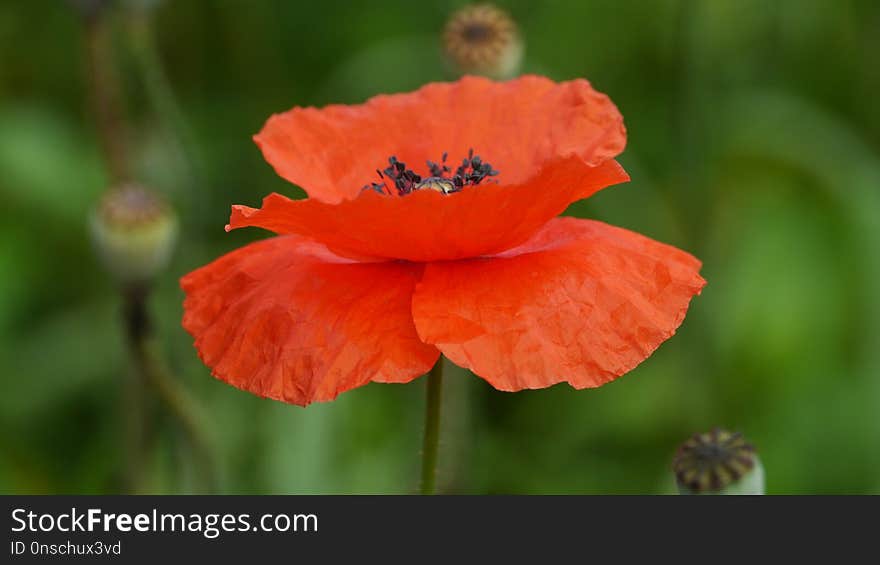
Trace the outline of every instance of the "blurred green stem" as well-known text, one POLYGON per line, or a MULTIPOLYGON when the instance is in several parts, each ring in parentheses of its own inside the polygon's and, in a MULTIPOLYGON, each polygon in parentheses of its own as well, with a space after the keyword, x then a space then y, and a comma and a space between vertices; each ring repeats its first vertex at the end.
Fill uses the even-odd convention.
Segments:
POLYGON ((436 473, 439 443, 443 377, 443 366, 444 358, 441 356, 427 376, 427 389, 425 415, 425 423, 422 456, 422 469, 420 493, 424 495, 434 494, 436 487, 436 473))
POLYGON ((126 180, 129 176, 129 164, 127 158, 123 120, 118 84, 111 59, 111 52, 105 45, 107 40, 103 17, 95 17, 85 20, 85 47, 91 91, 90 96, 101 148, 113 185, 126 180))
POLYGON ((701 137, 701 131, 704 88, 702 72, 700 65, 700 38, 699 34, 703 8, 698 0, 679 0, 676 42, 676 51, 678 75, 678 89, 674 111, 674 128, 678 150, 676 154, 679 161, 675 181, 687 196, 679 207, 683 207, 683 213, 678 219, 680 225, 685 229, 689 240, 700 241, 705 237, 707 212, 709 208, 708 191, 704 191, 704 168, 706 140, 701 137))
MULTIPOLYGON (((84 45, 87 67, 90 101, 100 146, 110 179, 110 185, 117 185, 129 179, 129 171, 118 88, 110 51, 106 45, 107 38, 104 15, 99 12, 84 19, 84 45)), ((147 447, 147 430, 146 381, 139 372, 125 380, 123 395, 125 454, 125 488, 129 493, 142 491, 147 447)), ((125 314, 130 337, 134 335, 134 325, 140 326, 140 320, 145 319, 145 313, 138 303, 127 299, 125 314)))
POLYGON ((125 290, 125 323, 129 349, 140 383, 149 385, 179 424, 192 448, 200 470, 199 475, 201 490, 208 492, 216 491, 216 481, 212 453, 208 436, 203 426, 198 407, 184 388, 180 386, 159 352, 152 334, 152 325, 147 304, 150 289, 145 285, 133 285, 125 290))
POLYGON ((124 395, 125 399, 125 416, 126 428, 125 433, 127 458, 125 483, 127 492, 136 493, 143 491, 143 472, 147 447, 146 442, 147 412, 145 399, 147 395, 147 377, 144 365, 140 361, 137 351, 137 344, 147 338, 149 322, 146 307, 146 292, 139 289, 132 289, 124 294, 123 314, 127 340, 133 363, 134 374, 130 376, 126 383, 124 395))
MULTIPOLYGON (((149 389, 152 388, 182 429, 193 450, 199 467, 202 490, 213 491, 216 486, 214 467, 208 440, 199 416, 198 406, 170 371, 153 339, 151 322, 147 304, 150 291, 149 283, 129 285, 123 288, 125 328, 129 351, 136 374, 127 382, 125 394, 127 459, 126 468, 126 480, 128 491, 135 492, 142 490, 147 447, 146 434, 148 419, 147 403, 149 389)), ((85 38, 94 115, 102 149, 113 185, 130 180, 130 164, 121 104, 120 89, 112 59, 112 52, 107 46, 105 13, 100 13, 85 19, 85 38)), ((155 62, 147 84, 164 81, 164 76, 155 62)), ((145 26, 141 35, 148 38, 145 26)))
POLYGON ((139 5, 132 8, 128 18, 129 36, 135 62, 148 98, 165 129, 170 135, 172 144, 176 146, 181 156, 188 182, 189 190, 185 197, 185 204, 191 209, 198 202, 197 193, 204 185, 204 177, 195 136, 181 109, 166 73, 153 36, 152 11, 149 7, 139 5))
MULTIPOLYGON (((137 493, 144 491, 144 472, 147 447, 147 407, 144 401, 147 394, 146 379, 139 365, 135 364, 131 373, 123 384, 124 435, 125 445, 125 467, 124 484, 126 492, 137 493)), ((124 308, 124 316, 130 344, 134 340, 135 326, 140 324, 135 320, 142 319, 141 305, 133 301, 126 300, 124 308)))

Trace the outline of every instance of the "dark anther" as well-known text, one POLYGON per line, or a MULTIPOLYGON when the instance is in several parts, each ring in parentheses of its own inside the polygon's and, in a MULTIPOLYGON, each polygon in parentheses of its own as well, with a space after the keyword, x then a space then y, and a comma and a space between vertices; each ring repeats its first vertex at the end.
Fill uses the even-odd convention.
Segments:
POLYGON ((430 176, 424 178, 412 170, 407 168, 405 163, 398 160, 396 156, 389 157, 389 166, 382 170, 377 170, 381 183, 374 182, 364 186, 362 190, 373 190, 381 194, 392 194, 385 181, 390 180, 398 194, 402 196, 417 190, 428 189, 434 190, 447 194, 460 191, 468 186, 474 186, 479 184, 488 177, 498 176, 499 172, 491 167, 490 163, 484 162, 471 148, 468 153, 468 157, 464 159, 453 175, 449 176, 452 171, 446 164, 448 153, 444 151, 439 164, 430 160, 426 162, 427 168, 430 176))

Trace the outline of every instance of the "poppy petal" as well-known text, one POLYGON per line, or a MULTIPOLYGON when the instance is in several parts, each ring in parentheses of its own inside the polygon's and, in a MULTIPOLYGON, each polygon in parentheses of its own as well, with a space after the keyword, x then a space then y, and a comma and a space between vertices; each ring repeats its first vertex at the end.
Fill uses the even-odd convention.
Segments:
POLYGON ((260 209, 234 205, 228 229, 257 225, 281 234, 298 234, 320 241, 338 254, 353 258, 369 257, 423 261, 451 260, 499 253, 522 243, 549 220, 565 210, 571 202, 587 197, 607 186, 629 180, 628 175, 616 161, 609 160, 595 166, 586 165, 580 158, 570 157, 547 164, 531 181, 515 185, 481 184, 456 193, 446 194, 431 190, 420 190, 402 197, 384 196, 368 190, 356 199, 331 205, 311 198, 295 201, 277 194, 268 195, 260 209))
POLYGON ((265 239, 232 252, 185 276, 180 283, 186 294, 183 326, 193 336, 200 356, 215 377, 255 394, 304 406, 313 401, 331 401, 341 392, 372 382, 407 382, 429 371, 439 356, 437 348, 420 342, 411 318, 411 296, 423 266, 398 262, 361 264, 334 256, 322 246, 292 235, 265 239))
POLYGON ((501 172, 499 178, 505 184, 523 183, 553 157, 577 156, 587 164, 596 165, 619 154, 625 146, 626 134, 619 111, 606 95, 596 92, 586 80, 580 79, 558 84, 544 77, 525 76, 506 82, 494 82, 480 77, 466 77, 453 83, 432 83, 410 93, 376 96, 360 106, 331 105, 321 109, 300 107, 272 116, 254 138, 267 160, 280 176, 306 190, 310 197, 332 203, 357 197, 362 187, 376 178, 374 170, 386 167, 390 155, 419 168, 428 160, 439 161, 444 153, 448 153, 452 167, 472 149, 501 172))
POLYGON ((700 262, 687 253, 630 231, 593 221, 557 217, 525 244, 498 257, 428 264, 413 298, 413 313, 418 333, 425 342, 435 344, 451 361, 474 372, 499 389, 509 391, 545 387, 564 381, 577 388, 597 387, 629 371, 649 356, 662 342, 671 337, 684 318, 691 297, 699 293, 706 282, 699 275, 700 262))

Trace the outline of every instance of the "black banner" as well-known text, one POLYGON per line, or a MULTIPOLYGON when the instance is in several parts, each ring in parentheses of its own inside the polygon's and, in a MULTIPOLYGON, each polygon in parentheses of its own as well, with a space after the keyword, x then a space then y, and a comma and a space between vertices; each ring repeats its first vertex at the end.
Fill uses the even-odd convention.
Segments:
POLYGON ((192 559, 239 563, 243 560, 336 562, 344 559, 430 561, 445 558, 471 563, 476 550, 492 559, 587 562, 610 551, 616 557, 666 558, 692 552, 695 558, 703 551, 720 551, 724 556, 745 555, 762 547, 785 548, 789 556, 824 543, 839 557, 857 551, 858 542, 871 543, 875 523, 871 517, 879 499, 867 497, 662 497, 542 496, 538 497, 294 496, 6 496, 2 497, 4 541, 2 563, 81 560, 132 563, 192 559))

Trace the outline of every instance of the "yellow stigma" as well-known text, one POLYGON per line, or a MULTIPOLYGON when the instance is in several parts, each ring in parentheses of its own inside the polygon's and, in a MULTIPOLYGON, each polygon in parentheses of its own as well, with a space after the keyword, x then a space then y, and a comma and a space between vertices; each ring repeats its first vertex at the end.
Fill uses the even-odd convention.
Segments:
POLYGON ((443 38, 445 54, 461 73, 475 73, 497 78, 509 78, 517 73, 522 58, 523 48, 516 25, 509 15, 497 7, 487 4, 466 6, 452 14, 445 27, 443 38))

